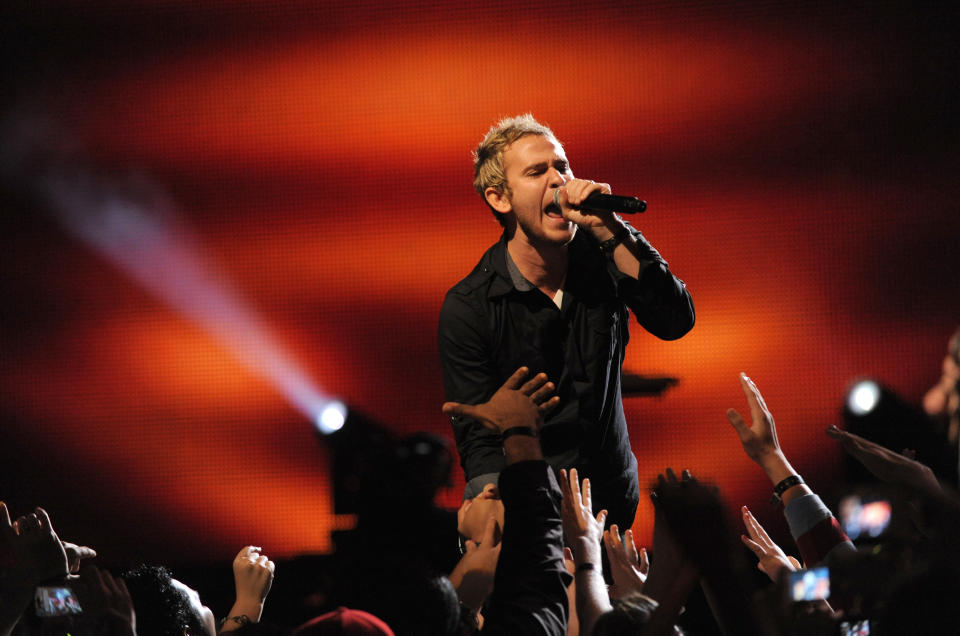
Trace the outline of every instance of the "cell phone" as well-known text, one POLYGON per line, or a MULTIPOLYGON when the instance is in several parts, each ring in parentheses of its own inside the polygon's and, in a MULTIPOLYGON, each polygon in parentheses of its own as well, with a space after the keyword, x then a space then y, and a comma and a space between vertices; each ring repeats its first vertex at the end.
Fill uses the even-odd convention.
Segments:
POLYGON ((830 586, 829 569, 825 567, 819 567, 806 570, 791 572, 789 582, 792 601, 814 601, 827 599, 830 595, 830 586))
POLYGON ((858 621, 842 621, 840 624, 840 632, 841 636, 870 636, 870 620, 860 620, 858 621))
POLYGON ((42 586, 36 588, 34 599, 36 615, 40 617, 51 617, 77 615, 82 614, 82 608, 76 595, 69 586, 42 586))
POLYGON ((886 499, 863 500, 859 495, 849 495, 841 500, 838 507, 840 512, 841 524, 848 537, 853 541, 860 539, 867 540, 876 539, 882 536, 889 526, 892 515, 892 506, 890 501, 886 499))

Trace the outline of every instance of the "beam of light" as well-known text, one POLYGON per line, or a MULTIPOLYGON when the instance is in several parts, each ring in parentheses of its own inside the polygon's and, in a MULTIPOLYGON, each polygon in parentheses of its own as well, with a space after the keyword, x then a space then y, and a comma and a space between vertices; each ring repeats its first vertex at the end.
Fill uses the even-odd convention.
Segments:
POLYGON ((856 383, 849 392, 847 398, 847 407, 852 414, 856 416, 863 416, 873 411, 879 402, 881 395, 881 390, 878 384, 871 380, 864 380, 856 383))
POLYGON ((32 185, 44 202, 69 232, 103 255, 161 300, 193 321, 221 343, 245 366, 271 384, 325 434, 342 427, 347 407, 321 391, 311 380, 304 368, 288 353, 270 329, 210 261, 205 258, 199 241, 178 217, 175 207, 159 186, 146 178, 103 179, 81 164, 67 165, 60 163, 50 165, 32 185))

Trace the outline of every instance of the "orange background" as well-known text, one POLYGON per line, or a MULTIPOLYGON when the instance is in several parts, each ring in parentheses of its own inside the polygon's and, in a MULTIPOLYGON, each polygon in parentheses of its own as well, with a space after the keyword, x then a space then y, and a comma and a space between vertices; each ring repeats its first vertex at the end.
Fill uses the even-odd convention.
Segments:
MULTIPOLYGON (((742 369, 754 378, 778 419, 781 445, 815 489, 829 490, 839 477, 839 452, 821 430, 839 421, 844 393, 855 376, 873 375, 914 403, 938 377, 939 362, 958 317, 957 51, 951 11, 902 3, 708 3, 607 3, 588 10, 573 3, 355 3, 347 5, 249 0, 245 2, 33 3, 7 6, 6 113, 43 109, 99 176, 142 174, 161 186, 202 250, 320 387, 403 432, 427 430, 451 436, 439 407, 444 399, 434 333, 443 293, 470 270, 500 230, 472 189, 470 151, 498 117, 530 111, 563 140, 575 173, 648 200, 650 210, 635 221, 693 292, 698 325, 680 342, 661 343, 634 324, 625 370, 682 379, 665 397, 628 399, 625 405, 643 485, 670 465, 719 483, 731 505, 762 506, 770 486, 743 454, 723 412, 746 406, 735 376, 742 369)), ((63 536, 94 545, 115 558, 143 554, 158 562, 231 558, 241 544, 256 543, 276 558, 331 549, 330 531, 351 523, 333 515, 328 454, 304 416, 200 327, 147 292, 110 262, 62 230, 28 187, 29 166, 3 182, 10 204, 2 219, 2 496, 20 514, 35 503, 47 506, 63 536)), ((652 508, 642 501, 635 528, 641 541, 651 537, 652 508)), ((458 470, 441 503, 455 506, 463 485, 458 470)), ((775 512, 761 517, 782 532, 775 512)))

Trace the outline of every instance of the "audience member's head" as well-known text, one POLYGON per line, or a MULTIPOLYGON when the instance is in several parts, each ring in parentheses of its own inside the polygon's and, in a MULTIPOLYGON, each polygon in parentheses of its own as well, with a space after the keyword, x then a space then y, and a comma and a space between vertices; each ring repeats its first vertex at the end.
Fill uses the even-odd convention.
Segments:
POLYGON ((130 594, 136 613, 137 634, 141 636, 216 636, 215 622, 212 611, 202 604, 196 591, 177 580, 172 578, 170 571, 161 566, 142 565, 122 575, 130 594))
MULTIPOLYGON (((603 614, 597 619, 592 634, 594 636, 637 636, 641 634, 644 627, 649 621, 659 604, 654 599, 642 594, 634 594, 618 599, 611 599, 613 609, 603 614)), ((678 628, 674 628, 677 635, 682 633, 678 628)))
POLYGON ((397 636, 417 636, 423 634, 434 636, 443 636, 455 634, 459 626, 460 608, 457 592, 447 577, 417 565, 412 561, 408 559, 392 562, 391 569, 396 572, 396 576, 384 576, 369 582, 361 606, 385 621, 397 636))
POLYGON ((302 625, 293 632, 293 636, 395 636, 394 631, 385 623, 375 616, 364 611, 341 607, 333 611, 313 619, 302 625))

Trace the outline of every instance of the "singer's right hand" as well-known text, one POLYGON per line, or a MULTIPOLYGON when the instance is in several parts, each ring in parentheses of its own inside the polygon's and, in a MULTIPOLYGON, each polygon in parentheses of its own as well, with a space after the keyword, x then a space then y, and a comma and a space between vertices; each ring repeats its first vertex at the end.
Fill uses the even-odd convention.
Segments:
POLYGON ((609 184, 596 182, 589 180, 576 178, 567 181, 565 185, 559 188, 555 197, 556 202, 560 205, 562 216, 566 219, 584 228, 600 228, 608 225, 615 218, 612 212, 596 211, 583 211, 578 208, 588 196, 594 192, 600 192, 604 194, 612 194, 609 184))

